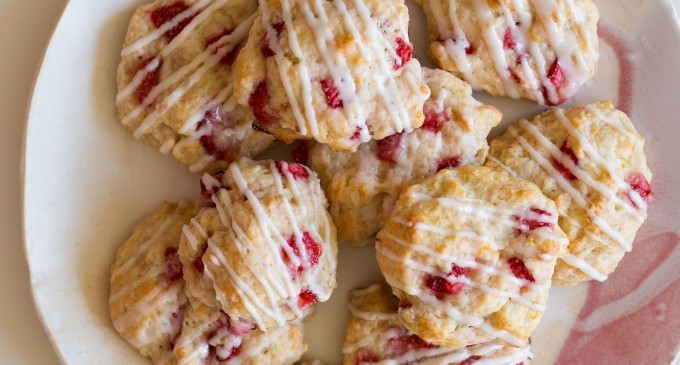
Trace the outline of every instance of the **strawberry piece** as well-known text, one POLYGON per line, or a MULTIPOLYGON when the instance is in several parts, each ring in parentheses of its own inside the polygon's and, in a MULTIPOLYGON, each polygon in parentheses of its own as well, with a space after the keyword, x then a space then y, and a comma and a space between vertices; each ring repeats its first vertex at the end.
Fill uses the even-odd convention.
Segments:
POLYGON ((350 140, 355 140, 360 138, 363 128, 359 126, 357 126, 353 134, 350 138, 350 140))
POLYGON ((543 86, 542 90, 544 97, 549 105, 558 105, 563 103, 567 99, 561 95, 561 90, 564 85, 567 81, 558 59, 555 59, 551 65, 548 71, 546 76, 554 88, 557 95, 557 100, 553 101, 548 95, 547 90, 543 86))
POLYGON ((380 361, 380 358, 373 352, 372 351, 365 348, 360 348, 357 352, 355 356, 355 364, 358 365, 366 363, 375 363, 380 361))
POLYGON ((237 318, 229 317, 228 320, 228 332, 235 336, 242 336, 246 334, 255 329, 255 326, 251 323, 237 318))
POLYGON ((343 108, 343 102, 339 95, 339 91, 335 85, 333 79, 325 79, 320 81, 321 87, 325 95, 326 100, 329 107, 333 109, 339 109, 343 108))
MULTIPOLYGON (((238 54, 238 47, 234 47, 234 49, 225 55, 220 61, 220 63, 228 66, 232 65, 235 59, 238 54)), ((207 40, 206 48, 210 47, 214 43, 218 41, 222 38, 229 35, 233 32, 233 29, 225 29, 223 32, 212 37, 207 40)), ((217 48, 213 53, 214 54, 218 52, 217 48)))
MULTIPOLYGON (((150 14, 151 21, 156 28, 160 27, 164 24, 174 19, 175 17, 189 8, 190 7, 181 1, 179 1, 172 4, 155 9, 150 14)), ((169 41, 171 41, 192 21, 195 16, 195 14, 182 20, 174 27, 164 33, 165 38, 169 41)))
MULTIPOLYGON (((467 42, 467 44, 465 48, 465 51, 466 55, 471 55, 475 53, 476 51, 476 47, 468 40, 464 38, 464 39, 461 40, 467 42)), ((451 39, 454 44, 455 44, 459 43, 457 39, 453 37, 448 37, 450 38, 443 38, 445 39, 439 38, 438 37, 437 42, 444 43, 447 41, 445 40, 451 39)))
MULTIPOLYGON (((645 203, 649 203, 653 201, 654 194, 648 181, 642 173, 634 173, 628 178, 628 182, 632 189, 637 192, 645 203)), ((628 200, 635 208, 639 208, 630 196, 628 196, 628 200)))
POLYGON ((462 162, 462 160, 461 156, 451 156, 449 157, 445 157, 438 160, 437 165, 437 172, 447 168, 454 168, 460 166, 462 162))
POLYGON ((503 46, 505 49, 509 49, 514 50, 516 46, 516 43, 513 38, 510 28, 507 28, 504 34, 503 41, 503 46))
POLYGON ((170 284, 182 278, 183 275, 182 270, 182 265, 176 247, 168 247, 165 251, 165 275, 166 279, 170 284))
POLYGON ((425 284, 437 298, 441 300, 450 295, 454 295, 461 292, 464 286, 462 283, 457 282, 453 283, 449 281, 445 278, 438 276, 427 275, 425 279, 425 284))
POLYGON ((461 267, 454 264, 452 264, 452 268, 450 272, 448 274, 449 277, 453 276, 457 277, 462 276, 467 276, 468 272, 469 269, 465 267, 461 267))
MULTIPOLYGON (((268 39, 265 34, 265 37, 261 40, 260 48, 261 52, 264 57, 267 58, 275 55, 274 51, 270 48, 268 39)), ((277 23, 273 23, 272 26, 276 32, 278 38, 283 30, 285 25, 282 21, 277 23)))
POLYGON ((515 83, 519 84, 523 84, 523 82, 522 80, 517 73, 515 73, 513 69, 509 67, 508 68, 508 72, 510 73, 510 77, 515 83))
POLYGON ((403 149, 402 142, 403 133, 398 133, 387 137, 381 140, 377 141, 377 146, 376 153, 379 160, 386 162, 396 162, 400 154, 403 149))
MULTIPOLYGON (((564 178, 570 181, 573 181, 577 179, 575 175, 572 174, 570 170, 565 167, 562 163, 553 158, 552 161, 553 166, 557 169, 564 178)), ((579 167, 579 162, 577 157, 575 153, 568 143, 568 140, 565 139, 560 149, 561 152, 569 157, 576 166, 579 167)))
POLYGON ((532 231, 539 228, 546 227, 552 227, 555 225, 551 222, 547 222, 544 216, 550 217, 553 215, 549 212, 538 208, 532 207, 530 210, 532 216, 539 215, 539 219, 535 219, 524 217, 515 216, 518 222, 519 230, 521 232, 527 232, 532 231))
MULTIPOLYGON (((150 71, 146 73, 144 78, 141 84, 137 87, 136 91, 136 95, 139 102, 143 103, 152 90, 160 81, 160 69, 163 62, 159 62, 157 67, 150 71)), ((149 56, 140 63, 139 70, 144 70, 149 63, 156 57, 154 56, 149 56)))
POLYGON ((216 181, 220 183, 214 186, 207 187, 202 177, 199 182, 200 182, 200 195, 199 202, 202 207, 215 207, 215 203, 212 201, 212 195, 216 193, 220 188, 224 188, 231 191, 231 188, 227 186, 223 186, 221 183, 224 174, 224 172, 219 172, 211 175, 216 181))
POLYGON ((507 261, 511 271, 515 277, 532 282, 536 282, 533 276, 524 263, 522 259, 515 257, 508 259, 507 261))
POLYGON ((433 102, 427 101, 424 105, 423 111, 425 117, 424 122, 420 128, 420 129, 425 130, 432 133, 437 133, 441 131, 442 125, 446 122, 446 118, 443 112, 439 112, 433 102))
POLYGON ((261 81, 251 95, 248 102, 249 105, 252 109, 255 117, 258 122, 262 124, 270 124, 278 120, 278 118, 270 114, 265 110, 270 100, 270 96, 268 92, 266 81, 261 81))
POLYGON ((406 353, 413 350, 423 349, 438 348, 439 346, 429 343, 414 334, 407 334, 397 337, 393 337, 388 340, 387 349, 388 355, 392 357, 404 355, 406 353))
POLYGON ((410 61, 412 57, 413 47, 412 45, 407 43, 399 36, 396 40, 397 45, 395 50, 400 60, 395 60, 393 67, 394 70, 398 70, 405 65, 410 61))
POLYGON ((309 170, 303 165, 295 163, 276 161, 275 165, 279 173, 283 175, 287 172, 292 175, 295 180, 302 179, 309 179, 310 175, 309 170))
POLYGON ((481 358, 478 356, 473 356, 457 364, 460 365, 470 365, 476 362, 476 361, 481 358))
POLYGON ((197 125, 197 131, 201 136, 199 140, 208 155, 214 156, 217 160, 231 161, 235 160, 239 155, 240 151, 240 144, 231 130, 233 126, 220 114, 219 105, 217 107, 206 111, 203 119, 197 125))
POLYGON ((304 309, 309 307, 314 304, 317 303, 318 299, 317 295, 312 292, 308 289, 304 289, 300 294, 298 300, 298 306, 300 309, 304 309))
MULTIPOLYGON (((322 254, 322 248, 320 244, 314 240, 314 239, 308 231, 302 231, 302 242, 307 255, 307 263, 309 268, 313 268, 317 266, 319 259, 322 254)), ((296 277, 304 270, 303 265, 293 266, 289 257, 285 250, 282 249, 281 253, 283 260, 289 268, 294 277, 296 277)), ((295 235, 291 235, 287 241, 288 246, 292 249, 296 257, 302 260, 298 245, 297 246, 295 235)))
POLYGON ((307 140, 301 140, 291 153, 292 158, 296 163, 303 164, 307 164, 308 160, 309 150, 309 145, 307 140))

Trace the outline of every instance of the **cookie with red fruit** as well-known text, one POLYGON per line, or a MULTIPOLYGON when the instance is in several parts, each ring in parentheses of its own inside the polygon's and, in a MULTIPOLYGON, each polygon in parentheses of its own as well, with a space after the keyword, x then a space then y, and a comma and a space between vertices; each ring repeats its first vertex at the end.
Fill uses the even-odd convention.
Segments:
POLYGON ((544 312, 556 260, 566 253, 567 237, 558 224, 558 214, 554 204, 534 184, 488 167, 462 166, 456 169, 446 169, 402 191, 387 225, 377 234, 376 256, 380 269, 399 301, 398 317, 406 328, 428 343, 458 349, 471 345, 498 340, 516 347, 524 347, 544 312))
POLYGON ((490 154, 487 164, 505 169, 509 173, 534 183, 556 204, 559 215, 559 224, 569 238, 568 254, 559 260, 555 272, 554 281, 561 285, 573 285, 583 281, 593 280, 604 281, 614 271, 625 254, 631 250, 636 233, 646 219, 648 206, 652 202, 654 195, 651 185, 652 174, 647 164, 644 149, 644 139, 636 130, 629 117, 607 100, 591 104, 564 109, 551 109, 537 116, 530 121, 523 120, 509 127, 501 136, 490 142, 490 154))
POLYGON ((132 16, 124 43, 117 74, 118 88, 116 102, 118 119, 133 135, 190 167, 192 172, 215 171, 225 168, 240 156, 254 156, 268 148, 275 138, 252 128, 253 119, 233 98, 232 68, 234 60, 247 36, 256 14, 257 2, 250 0, 207 1, 189 0, 159 0, 153 3, 139 7, 132 16))
POLYGON ((380 140, 397 133, 412 131, 424 122, 423 104, 429 95, 429 90, 422 78, 420 64, 413 56, 413 46, 408 34, 409 14, 403 0, 349 0, 318 1, 268 0, 262 1, 246 44, 236 59, 234 67, 234 94, 237 101, 251 112, 258 126, 287 142, 299 139, 312 139, 340 151, 353 152, 362 144, 373 139, 380 140))

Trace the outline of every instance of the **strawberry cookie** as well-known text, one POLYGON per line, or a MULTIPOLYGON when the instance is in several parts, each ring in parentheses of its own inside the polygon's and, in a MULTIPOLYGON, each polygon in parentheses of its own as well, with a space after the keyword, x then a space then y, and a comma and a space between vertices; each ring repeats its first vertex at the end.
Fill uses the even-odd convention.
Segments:
POLYGON ((646 210, 654 195, 650 185, 652 175, 647 165, 643 148, 644 140, 636 131, 630 119, 622 112, 616 109, 610 101, 602 101, 593 104, 565 109, 551 109, 536 117, 531 122, 523 120, 507 129, 499 138, 491 142, 487 165, 501 167, 511 174, 535 183, 556 205, 560 216, 559 224, 569 238, 568 255, 560 259, 555 270, 554 281, 561 285, 573 285, 579 282, 594 279, 602 282, 614 271, 626 252, 630 251, 637 231, 647 217, 646 210))
POLYGON ((234 67, 234 94, 237 101, 251 110, 258 125, 286 143, 296 139, 313 139, 339 151, 354 152, 360 144, 373 139, 379 140, 396 133, 409 132, 423 124, 422 106, 430 93, 421 76, 420 63, 412 57, 413 46, 410 42, 408 32, 409 14, 403 0, 314 0, 310 1, 268 0, 260 2, 259 13, 250 32, 247 43, 237 58, 234 67))
POLYGON ((254 328, 267 331, 304 317, 314 303, 326 301, 335 287, 337 246, 336 231, 327 210, 327 202, 316 175, 303 165, 276 161, 254 161, 242 158, 230 166, 219 179, 206 177, 203 183, 209 191, 215 191, 209 204, 185 227, 180 243, 179 254, 183 264, 188 293, 191 299, 221 309, 234 320, 250 323, 254 328))
POLYGON ((390 364, 437 364, 470 365, 477 361, 501 365, 529 365, 529 359, 532 355, 528 345, 520 348, 507 345, 499 341, 475 345, 455 350, 428 343, 409 331, 400 323, 397 313, 399 306, 399 300, 393 296, 387 287, 377 284, 364 289, 353 291, 350 296, 349 307, 352 313, 352 317, 348 325, 343 349, 344 357, 343 365, 379 363, 388 360, 390 364))
POLYGON ((164 203, 161 209, 139 222, 135 227, 131 236, 118 250, 115 261, 111 268, 109 307, 110 314, 115 330, 138 351, 143 355, 151 358, 155 364, 172 364, 172 352, 173 342, 180 332, 184 308, 188 305, 182 278, 182 267, 177 251, 184 224, 188 223, 198 213, 199 207, 193 202, 185 200, 176 203, 164 203))
POLYGON ((330 211, 337 225, 340 238, 354 245, 366 244, 384 224, 390 213, 396 198, 404 188, 421 178, 434 174, 440 170, 466 164, 479 165, 483 163, 488 151, 487 136, 491 128, 500 122, 502 114, 495 107, 484 105, 474 99, 469 85, 446 71, 423 68, 423 77, 431 91, 431 95, 424 105, 425 123, 411 133, 399 133, 378 141, 372 141, 362 145, 355 153, 338 152, 325 145, 313 143, 309 151, 309 164, 319 175, 330 202, 330 211))
POLYGON ((222 170, 240 156, 254 156, 269 147, 275 139, 271 136, 253 129, 251 116, 233 100, 232 64, 256 16, 257 2, 252 0, 185 0, 181 1, 159 0, 152 4, 139 7, 131 19, 121 56, 122 60, 118 69, 118 91, 116 102, 120 122, 138 138, 157 148, 164 154, 171 153, 179 161, 190 166, 193 172, 222 170))
POLYGON ((524 347, 544 312, 556 260, 566 252, 567 238, 557 223, 558 215, 554 204, 533 184, 488 167, 463 166, 452 170, 444 170, 425 180, 406 189, 397 200, 392 216, 377 236, 376 255, 381 271, 400 301, 397 315, 407 329, 427 342, 456 349, 471 345, 499 340, 516 347, 524 347))
POLYGON ((451 71, 471 84, 473 89, 485 91, 491 95, 528 99, 542 104, 555 105, 561 104, 573 96, 581 86, 593 77, 599 56, 598 49, 597 23, 600 16, 593 0, 570 0, 566 1, 548 0, 531 1, 527 0, 493 1, 458 0, 416 0, 422 7, 426 16, 429 30, 430 54, 439 67, 451 71))

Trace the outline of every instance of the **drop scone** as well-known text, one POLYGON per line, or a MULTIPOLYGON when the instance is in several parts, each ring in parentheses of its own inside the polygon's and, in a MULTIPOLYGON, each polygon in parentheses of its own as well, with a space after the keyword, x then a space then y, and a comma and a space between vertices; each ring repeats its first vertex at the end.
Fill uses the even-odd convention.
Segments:
POLYGON ((234 319, 251 324, 258 329, 267 331, 304 317, 314 303, 328 300, 336 284, 337 258, 337 241, 335 228, 327 210, 327 202, 316 175, 303 165, 278 161, 253 161, 242 157, 217 178, 205 175, 202 183, 208 191, 216 191, 212 195, 212 207, 206 207, 185 227, 180 244, 179 254, 183 264, 188 293, 192 300, 221 309, 234 319))
POLYGON ((183 200, 178 203, 164 203, 158 211, 140 221, 135 227, 130 238, 126 240, 118 250, 115 261, 111 268, 109 307, 110 314, 114 328, 121 336, 143 355, 149 357, 157 364, 173 364, 172 343, 180 332, 182 325, 182 313, 188 305, 182 273, 182 266, 177 252, 183 226, 197 214, 199 209, 196 203, 187 200, 183 200))
POLYGON ((267 0, 260 2, 259 14, 250 32, 247 44, 240 53, 234 65, 234 94, 237 101, 251 110, 259 126, 286 142, 298 139, 314 139, 339 151, 354 152, 359 145, 372 139, 381 139, 402 131, 409 132, 423 124, 422 107, 430 92, 421 77, 420 63, 412 57, 413 47, 409 40, 408 30, 409 16, 403 0, 341 0, 323 1, 267 0))
POLYGON ((503 1, 451 0, 416 0, 422 7, 426 16, 429 30, 430 54, 439 67, 453 72, 471 84, 473 89, 485 91, 491 95, 528 99, 542 104, 557 105, 572 97, 582 85, 593 77, 599 56, 598 47, 597 24, 599 17, 598 9, 592 0, 540 0, 536 1, 520 0, 503 1))
POLYGON ((396 199, 404 188, 418 180, 433 174, 442 169, 466 164, 479 165, 483 163, 488 151, 487 136, 490 130, 500 122, 502 115, 496 108, 482 104, 474 99, 469 85, 446 71, 423 68, 423 77, 431 90, 431 95, 424 105, 425 123, 411 133, 399 133, 378 141, 372 141, 362 145, 355 153, 338 152, 325 145, 314 143, 309 150, 309 163, 311 168, 318 172, 330 202, 330 211, 338 228, 339 237, 354 245, 361 245, 372 242, 371 238, 384 226, 396 199))
POLYGON ((377 234, 376 257, 382 273, 400 301, 398 315, 404 326, 427 342, 456 349, 471 345, 499 340, 516 347, 524 347, 544 312, 556 260, 566 252, 567 239, 557 223, 558 215, 554 203, 543 195, 535 185, 498 170, 486 167, 463 166, 452 170, 444 170, 408 188, 401 194, 385 227, 377 234))
POLYGON ((192 0, 176 1, 161 0, 138 8, 131 20, 125 40, 118 72, 118 92, 116 103, 120 122, 137 137, 157 148, 164 154, 171 153, 178 161, 189 165, 192 172, 213 171, 225 168, 239 156, 254 156, 270 146, 275 138, 253 129, 250 114, 234 101, 231 67, 242 43, 245 39, 256 15, 257 2, 253 0, 192 0))
POLYGON ((365 289, 355 290, 351 293, 348 305, 352 313, 352 317, 348 325, 343 349, 344 357, 343 365, 379 363, 388 360, 390 364, 438 364, 469 365, 479 361, 479 363, 501 365, 530 365, 529 359, 532 355, 529 345, 520 348, 511 346, 497 340, 487 343, 473 345, 459 349, 452 349, 428 343, 405 328, 401 323, 398 317, 399 300, 393 296, 388 288, 382 285, 376 284, 365 289))
POLYGON ((565 109, 551 109, 536 117, 531 122, 524 120, 511 126, 498 139, 491 141, 488 165, 501 167, 512 174, 537 184, 544 194, 555 201, 559 214, 559 224, 569 238, 568 254, 558 261, 553 279, 559 285, 571 285, 592 279, 603 281, 614 271, 626 252, 630 251, 637 231, 646 218, 647 204, 654 198, 650 185, 652 175, 648 167, 643 149, 644 139, 638 134, 629 118, 609 101, 602 101, 593 104, 565 109))
POLYGON ((173 365, 204 365, 233 363, 252 364, 289 364, 299 359, 307 349, 302 340, 302 327, 298 325, 286 325, 266 333, 254 330, 252 324, 233 320, 217 309, 198 304, 192 305, 185 294, 181 263, 177 251, 183 227, 197 214, 199 209, 196 203, 184 200, 177 203, 165 203, 159 211, 144 219, 136 226, 131 236, 120 248, 112 268, 109 308, 114 327, 129 343, 143 355, 151 358, 154 364, 173 365))

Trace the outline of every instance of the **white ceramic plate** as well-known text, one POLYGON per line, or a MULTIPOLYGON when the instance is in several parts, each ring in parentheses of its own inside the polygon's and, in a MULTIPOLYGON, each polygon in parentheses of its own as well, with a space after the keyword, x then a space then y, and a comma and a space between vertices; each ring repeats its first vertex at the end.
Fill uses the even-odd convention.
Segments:
MULTIPOLYGON (((51 41, 35 87, 26 133, 24 176, 24 213, 25 247, 30 267, 33 291, 39 312, 60 357, 66 364, 148 364, 112 330, 107 308, 109 269, 118 245, 128 236, 135 222, 156 209, 162 201, 197 196, 198 182, 183 166, 134 139, 115 119, 115 74, 123 39, 132 11, 145 1, 133 0, 101 1, 74 0, 69 3, 51 41)), ((676 94, 680 79, 680 33, 669 2, 657 0, 636 1, 598 0, 603 20, 600 25, 603 38, 598 75, 569 105, 609 98, 631 114, 640 133, 647 138, 646 150, 654 176, 655 201, 651 207, 648 221, 639 234, 636 247, 606 284, 583 285, 570 289, 554 289, 543 321, 533 337, 534 364, 666 364, 671 362, 680 338, 680 224, 676 207, 680 200, 680 142, 680 102, 676 94)), ((341 362, 341 344, 349 314, 345 307, 348 290, 370 284, 380 278, 371 248, 340 247, 339 287, 330 301, 318 306, 317 313, 306 327, 309 350, 307 358, 319 358, 329 365, 341 362)), ((520 117, 530 117, 541 109, 531 103, 477 96, 485 102, 494 104, 505 112, 504 124, 520 117)), ((424 19, 419 9, 411 3, 411 33, 417 56, 426 65, 431 65, 426 56, 424 19)))

